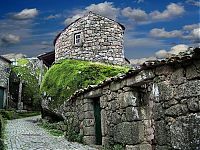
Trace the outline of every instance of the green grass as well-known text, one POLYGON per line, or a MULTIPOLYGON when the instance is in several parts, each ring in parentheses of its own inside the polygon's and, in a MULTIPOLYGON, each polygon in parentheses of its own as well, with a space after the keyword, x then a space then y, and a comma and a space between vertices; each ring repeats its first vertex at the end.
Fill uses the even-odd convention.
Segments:
POLYGON ((38 111, 32 111, 30 112, 17 112, 16 115, 15 119, 18 119, 28 117, 40 115, 42 114, 38 111))
POLYGON ((29 63, 29 60, 25 58, 22 58, 17 60, 18 65, 25 65, 29 63))
POLYGON ((56 125, 54 124, 53 124, 46 122, 42 122, 38 124, 39 126, 43 128, 49 133, 54 136, 63 136, 64 135, 64 131, 57 129, 56 125))
POLYGON ((17 112, 14 110, 0 110, 0 115, 5 119, 3 120, 7 120, 18 119, 28 117, 40 115, 41 113, 39 111, 35 111, 21 112, 17 112))
POLYGON ((129 69, 124 67, 111 65, 101 64, 103 63, 97 63, 86 61, 77 60, 65 59, 54 65, 47 71, 43 80, 41 87, 41 92, 46 92, 48 96, 52 96, 52 100, 50 104, 51 107, 55 108, 57 107, 70 97, 76 90, 87 87, 89 85, 95 85, 99 83, 107 78, 115 76, 121 73, 126 73, 129 69))

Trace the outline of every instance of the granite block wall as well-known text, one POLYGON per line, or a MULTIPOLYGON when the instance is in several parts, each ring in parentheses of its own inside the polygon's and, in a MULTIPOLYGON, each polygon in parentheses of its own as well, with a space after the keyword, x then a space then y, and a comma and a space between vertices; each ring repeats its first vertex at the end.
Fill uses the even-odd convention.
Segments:
POLYGON ((79 19, 68 26, 58 37, 55 42, 55 57, 56 61, 61 59, 68 58, 86 60, 102 62, 113 64, 123 65, 127 63, 124 58, 123 35, 124 31, 124 27, 118 23, 112 20, 90 12, 89 14, 79 19), (80 43, 75 44, 75 34, 80 34, 80 43))
POLYGON ((102 141, 102 145, 112 145, 119 144, 124 145, 126 150, 177 150, 200 149, 199 144, 200 146, 200 63, 199 59, 193 59, 183 62, 178 62, 161 65, 142 70, 123 79, 114 81, 85 92, 74 98, 67 101, 55 111, 62 115, 66 121, 73 117, 76 120, 74 124, 78 133, 83 135, 85 144, 96 144, 95 119, 94 114, 94 100, 100 100, 102 141))

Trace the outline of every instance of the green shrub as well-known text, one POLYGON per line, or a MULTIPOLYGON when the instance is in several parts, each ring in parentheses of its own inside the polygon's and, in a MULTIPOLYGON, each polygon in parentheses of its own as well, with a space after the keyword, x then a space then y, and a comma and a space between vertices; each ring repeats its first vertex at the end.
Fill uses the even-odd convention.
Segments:
POLYGON ((117 144, 113 146, 113 150, 124 150, 124 147, 122 145, 118 144, 117 144))
POLYGON ((15 90, 19 88, 16 86, 16 82, 18 82, 18 84, 17 85, 19 84, 19 80, 21 80, 23 81, 22 100, 24 103, 25 104, 29 106, 35 110, 39 110, 40 108, 41 99, 40 92, 40 87, 38 82, 39 76, 39 72, 40 72, 39 68, 40 67, 36 68, 30 63, 28 59, 22 58, 24 59, 18 59, 18 66, 12 66, 11 70, 10 83, 10 92, 13 98, 16 99, 18 98, 18 90, 15 90))
POLYGON ((46 122, 42 121, 44 122, 39 123, 38 125, 46 130, 47 130, 47 133, 48 131, 51 135, 56 136, 60 136, 64 135, 64 130, 63 132, 60 128, 59 130, 59 124, 46 122))
POLYGON ((1 114, 0 115, 0 149, 3 150, 4 148, 4 140, 3 142, 4 134, 5 120, 3 118, 1 114))
POLYGON ((87 87, 89 85, 95 85, 99 83, 107 78, 115 76, 119 74, 120 73, 124 73, 128 71, 128 68, 118 66, 108 65, 100 63, 96 63, 87 61, 76 60, 66 59, 65 60, 61 60, 60 62, 53 65, 47 72, 44 77, 41 87, 41 92, 46 92, 48 96, 52 97, 52 102, 51 100, 50 106, 54 107, 54 108, 59 106, 61 104, 75 92, 76 90, 87 87))
POLYGON ((16 114, 14 110, 0 110, 0 115, 1 113, 2 117, 8 120, 10 120, 14 119, 16 114))

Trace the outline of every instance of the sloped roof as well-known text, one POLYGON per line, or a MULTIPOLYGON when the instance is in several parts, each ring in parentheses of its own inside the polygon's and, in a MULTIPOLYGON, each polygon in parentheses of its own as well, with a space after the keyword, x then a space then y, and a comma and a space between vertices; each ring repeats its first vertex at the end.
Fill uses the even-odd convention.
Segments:
POLYGON ((130 70, 126 73, 118 76, 112 77, 104 81, 97 85, 90 85, 86 88, 77 90, 69 99, 70 100, 75 98, 81 94, 83 94, 92 90, 94 90, 98 88, 102 87, 109 84, 114 81, 119 81, 127 78, 131 76, 135 75, 144 70, 156 68, 156 67, 165 65, 169 64, 169 65, 186 62, 193 60, 193 59, 200 60, 200 47, 199 49, 198 47, 193 49, 175 56, 165 59, 162 60, 148 61, 139 66, 138 67, 138 68, 130 70))
POLYGON ((53 63, 55 60, 55 51, 49 51, 51 52, 47 52, 38 56, 37 58, 43 61, 44 64, 48 67, 50 67, 53 63))
POLYGON ((10 60, 0 55, 0 59, 1 59, 9 63, 12 63, 10 60))

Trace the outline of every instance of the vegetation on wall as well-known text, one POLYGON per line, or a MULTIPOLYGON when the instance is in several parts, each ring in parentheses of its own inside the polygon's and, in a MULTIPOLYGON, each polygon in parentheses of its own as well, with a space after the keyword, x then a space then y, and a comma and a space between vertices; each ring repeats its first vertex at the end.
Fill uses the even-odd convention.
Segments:
POLYGON ((89 85, 95 85, 99 83, 107 78, 115 76, 120 73, 124 73, 128 71, 128 68, 123 67, 119 66, 108 65, 100 63, 97 63, 86 61, 77 60, 65 59, 53 65, 47 72, 44 77, 41 87, 41 91, 46 93, 48 96, 52 97, 52 100, 50 105, 53 107, 57 107, 70 97, 76 90, 87 87, 89 85))

